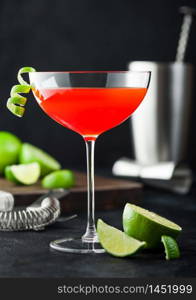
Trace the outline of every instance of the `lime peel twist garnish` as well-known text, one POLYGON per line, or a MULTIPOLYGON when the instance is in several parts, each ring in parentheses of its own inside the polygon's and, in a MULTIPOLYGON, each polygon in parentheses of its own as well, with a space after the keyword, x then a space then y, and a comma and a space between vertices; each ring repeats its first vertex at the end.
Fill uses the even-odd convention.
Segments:
POLYGON ((34 68, 30 67, 22 67, 18 72, 17 78, 20 84, 18 85, 14 85, 11 90, 10 95, 11 96, 7 101, 7 108, 15 115, 19 117, 21 117, 23 116, 25 111, 25 107, 24 107, 27 101, 27 98, 21 95, 20 94, 20 93, 25 94, 29 93, 31 90, 31 85, 23 79, 22 74, 36 71, 34 68))

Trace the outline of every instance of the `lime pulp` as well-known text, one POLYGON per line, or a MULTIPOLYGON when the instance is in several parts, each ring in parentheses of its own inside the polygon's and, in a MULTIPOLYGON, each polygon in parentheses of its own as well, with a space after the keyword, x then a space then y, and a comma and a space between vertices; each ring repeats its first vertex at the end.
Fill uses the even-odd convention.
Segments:
POLYGON ((120 257, 124 257, 132 255, 145 246, 146 243, 138 240, 127 235, 123 232, 105 223, 100 219, 99 219, 97 223, 97 230, 99 241, 104 249, 109 253, 114 256, 120 257))

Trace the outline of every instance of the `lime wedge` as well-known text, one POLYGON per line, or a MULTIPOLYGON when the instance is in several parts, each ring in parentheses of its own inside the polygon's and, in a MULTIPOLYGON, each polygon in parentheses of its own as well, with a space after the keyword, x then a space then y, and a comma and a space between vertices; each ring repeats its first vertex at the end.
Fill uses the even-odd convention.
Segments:
POLYGON ((142 241, 146 241, 147 245, 147 248, 153 248, 159 246, 161 241, 161 236, 164 235, 173 236, 171 237, 176 238, 180 232, 181 232, 182 228, 173 222, 166 219, 152 212, 132 204, 127 203, 124 209, 123 216, 123 226, 125 233, 137 239, 142 241))
POLYGON ((11 166, 7 166, 5 169, 5 173, 4 171, 5 175, 5 178, 10 181, 15 183, 19 183, 17 180, 14 176, 11 170, 11 166))
POLYGON ((169 236, 165 236, 165 235, 161 237, 161 240, 163 244, 165 249, 166 259, 166 260, 175 259, 179 258, 180 256, 180 251, 177 243, 176 240, 169 236))
POLYGON ((39 179, 40 173, 40 167, 38 163, 31 163, 29 164, 23 164, 17 165, 7 166, 5 170, 5 177, 9 180, 14 182, 19 183, 26 185, 34 184, 39 179))
POLYGON ((119 257, 124 257, 132 255, 145 246, 146 243, 130 237, 123 232, 113 227, 108 225, 104 223, 100 218, 97 223, 97 230, 99 241, 104 249, 109 253, 114 256, 119 257))
POLYGON ((42 150, 30 144, 26 143, 25 142, 22 146, 19 159, 20 161, 20 163, 25 164, 35 162, 39 163, 41 168, 41 176, 43 176, 53 171, 60 169, 61 166, 60 165, 58 161, 57 161, 51 156, 42 150))
POLYGON ((19 154, 22 144, 20 140, 14 135, 8 132, 2 131, 0 131, 0 173, 3 173, 6 166, 10 165, 15 164, 17 163, 19 158, 19 154))
POLYGON ((55 171, 44 177, 42 181, 42 186, 47 189, 64 188, 69 188, 75 185, 75 178, 73 172, 69 170, 58 170, 60 171, 55 171))

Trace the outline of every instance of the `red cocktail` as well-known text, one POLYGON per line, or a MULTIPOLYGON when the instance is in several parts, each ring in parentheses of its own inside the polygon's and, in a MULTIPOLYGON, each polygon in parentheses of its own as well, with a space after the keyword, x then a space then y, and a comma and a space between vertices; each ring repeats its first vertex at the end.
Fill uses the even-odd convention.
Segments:
POLYGON ((50 89, 44 89, 34 89, 34 94, 41 108, 53 119, 62 125, 80 134, 86 139, 94 139, 102 133, 116 126, 128 118, 135 110, 139 105, 146 93, 147 89, 145 88, 72 88, 50 89))
POLYGON ((80 238, 66 238, 49 243, 52 248, 60 251, 78 253, 103 253, 104 251, 99 244, 94 221, 94 147, 96 138, 102 133, 116 126, 128 118, 137 108, 143 99, 146 93, 150 78, 150 72, 90 72, 33 72, 29 73, 31 85, 36 99, 43 110, 53 119, 62 125, 82 135, 85 140, 87 153, 87 169, 88 191, 88 215, 86 233, 80 238))

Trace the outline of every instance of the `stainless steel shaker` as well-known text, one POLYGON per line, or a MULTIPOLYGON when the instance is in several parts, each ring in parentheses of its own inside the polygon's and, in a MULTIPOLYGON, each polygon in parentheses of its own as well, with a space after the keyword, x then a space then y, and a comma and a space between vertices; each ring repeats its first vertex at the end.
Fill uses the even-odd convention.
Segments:
POLYGON ((152 71, 150 86, 146 96, 142 103, 130 120, 131 124, 135 157, 138 164, 145 165, 151 165, 163 162, 173 161, 176 164, 187 160, 187 155, 188 137, 191 115, 191 106, 193 87, 193 66, 190 64, 180 62, 168 63, 164 63, 141 61, 137 61, 129 63, 129 69, 135 71, 148 70, 152 71))
POLYGON ((188 141, 191 117, 193 91, 194 73, 194 69, 192 65, 184 62, 185 55, 192 21, 196 14, 196 9, 188 7, 180 7, 180 11, 183 15, 183 19, 178 44, 175 62, 167 63, 148 61, 134 61, 129 63, 128 68, 134 71, 151 71, 151 80, 149 88, 145 98, 130 120, 131 126, 133 144, 135 156, 135 160, 131 160, 126 158, 121 158, 113 165, 113 171, 114 175, 137 177, 141 178, 143 181, 151 185, 168 189, 178 193, 184 194, 188 192, 191 186, 192 180, 192 173, 190 168, 186 164, 188 157, 188 141))
POLYGON ((135 71, 151 71, 151 80, 149 88, 143 101, 130 119, 135 160, 131 160, 126 158, 121 158, 114 163, 113 170, 113 174, 118 176, 139 177, 145 183, 149 185, 169 190, 181 194, 186 194, 190 189, 192 182, 192 171, 186 163, 188 158, 188 141, 191 117, 194 74, 194 69, 192 65, 181 62, 167 63, 162 63, 146 61, 137 61, 129 63, 129 69, 135 71))

